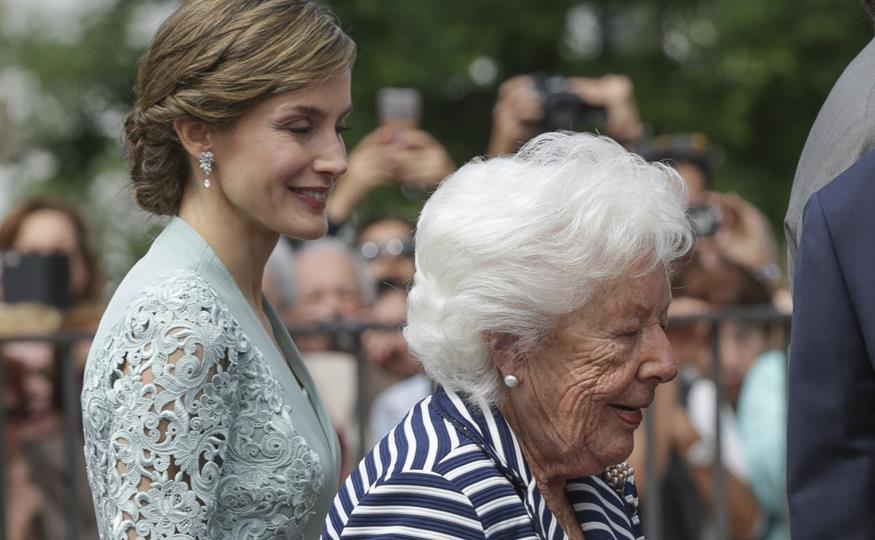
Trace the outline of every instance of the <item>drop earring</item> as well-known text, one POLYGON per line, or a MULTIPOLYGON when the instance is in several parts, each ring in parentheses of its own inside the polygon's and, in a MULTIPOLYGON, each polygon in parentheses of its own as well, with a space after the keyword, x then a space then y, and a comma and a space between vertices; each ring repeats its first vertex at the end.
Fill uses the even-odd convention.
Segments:
POLYGON ((211 185, 211 181, 209 177, 212 171, 214 157, 213 152, 207 151, 201 153, 199 160, 199 167, 205 172, 205 177, 203 181, 203 186, 208 189, 211 185))

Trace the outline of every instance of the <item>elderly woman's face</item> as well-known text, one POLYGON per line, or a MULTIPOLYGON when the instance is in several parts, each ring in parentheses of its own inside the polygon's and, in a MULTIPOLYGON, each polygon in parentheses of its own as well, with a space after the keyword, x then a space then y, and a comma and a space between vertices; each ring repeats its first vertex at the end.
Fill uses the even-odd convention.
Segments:
POLYGON ((539 418, 527 436, 539 447, 535 450, 549 460, 557 460, 574 475, 597 474, 607 466, 622 462, 632 452, 634 431, 642 421, 642 410, 652 402, 657 385, 673 379, 678 371, 675 359, 664 330, 670 297, 666 272, 660 267, 641 277, 620 281, 603 288, 587 306, 562 318, 541 346, 526 357, 524 378, 520 386, 509 391, 512 401, 537 408, 531 419, 539 418))

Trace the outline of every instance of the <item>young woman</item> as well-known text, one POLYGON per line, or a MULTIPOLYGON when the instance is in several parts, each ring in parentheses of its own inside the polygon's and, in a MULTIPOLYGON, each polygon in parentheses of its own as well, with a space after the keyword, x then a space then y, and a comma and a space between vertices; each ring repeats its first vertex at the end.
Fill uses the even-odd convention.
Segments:
POLYGON ((139 66, 136 104, 124 123, 134 194, 141 207, 173 218, 121 284, 107 308, 89 356, 82 399, 87 466, 102 538, 246 539, 316 538, 338 483, 338 443, 319 397, 283 324, 261 295, 263 268, 280 235, 303 239, 318 239, 326 230, 325 199, 334 182, 348 168, 342 133, 350 107, 350 73, 356 46, 326 9, 303 0, 188 0, 164 23, 139 66))

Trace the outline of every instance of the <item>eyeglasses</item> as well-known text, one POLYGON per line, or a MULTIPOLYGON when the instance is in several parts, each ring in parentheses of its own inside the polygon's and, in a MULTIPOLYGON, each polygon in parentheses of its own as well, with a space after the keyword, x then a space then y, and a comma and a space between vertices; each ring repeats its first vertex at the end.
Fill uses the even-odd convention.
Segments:
POLYGON ((414 246, 412 241, 407 241, 399 239, 391 239, 386 242, 380 243, 370 241, 363 243, 360 248, 362 256, 367 260, 373 260, 380 257, 389 256, 397 257, 401 256, 406 257, 413 257, 414 253, 414 246))

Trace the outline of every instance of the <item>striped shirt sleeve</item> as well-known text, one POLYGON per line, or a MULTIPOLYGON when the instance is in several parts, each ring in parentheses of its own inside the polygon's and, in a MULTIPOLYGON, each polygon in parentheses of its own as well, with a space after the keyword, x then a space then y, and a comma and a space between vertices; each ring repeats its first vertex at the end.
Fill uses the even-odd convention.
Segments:
POLYGON ((396 473, 371 487, 363 496, 353 510, 340 536, 329 526, 323 533, 323 538, 414 539, 439 540, 455 540, 461 538, 475 540, 486 538, 473 504, 467 496, 449 480, 433 472, 417 470, 410 470, 396 473))

